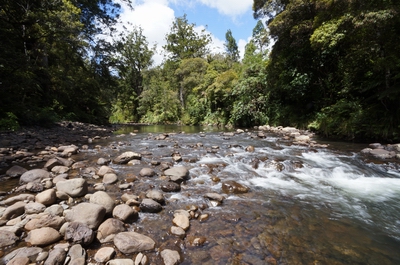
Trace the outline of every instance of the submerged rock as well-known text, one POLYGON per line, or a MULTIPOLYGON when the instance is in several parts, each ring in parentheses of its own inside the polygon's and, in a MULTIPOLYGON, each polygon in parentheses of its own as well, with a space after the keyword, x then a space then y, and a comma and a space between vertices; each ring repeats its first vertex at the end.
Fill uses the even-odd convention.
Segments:
POLYGON ((222 190, 226 193, 231 193, 235 194, 246 193, 250 190, 249 189, 248 187, 237 182, 233 180, 229 180, 222 183, 222 190))

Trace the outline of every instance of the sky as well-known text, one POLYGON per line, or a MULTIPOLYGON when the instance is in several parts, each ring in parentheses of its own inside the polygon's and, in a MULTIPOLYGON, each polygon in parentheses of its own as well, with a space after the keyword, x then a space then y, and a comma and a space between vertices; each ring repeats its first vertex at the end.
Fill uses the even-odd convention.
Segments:
POLYGON ((196 25, 196 29, 200 32, 203 28, 211 35, 212 39, 211 49, 213 53, 220 53, 224 52, 225 34, 229 28, 238 45, 241 56, 243 55, 245 46, 250 39, 253 29, 258 22, 252 18, 252 6, 253 0, 153 0, 132 0, 133 11, 121 1, 122 11, 120 18, 121 21, 117 28, 120 31, 127 31, 134 26, 141 26, 150 46, 157 44, 157 52, 153 58, 155 65, 160 65, 163 59, 162 47, 165 43, 165 37, 171 30, 172 24, 176 17, 181 17, 186 13, 188 22, 196 25))

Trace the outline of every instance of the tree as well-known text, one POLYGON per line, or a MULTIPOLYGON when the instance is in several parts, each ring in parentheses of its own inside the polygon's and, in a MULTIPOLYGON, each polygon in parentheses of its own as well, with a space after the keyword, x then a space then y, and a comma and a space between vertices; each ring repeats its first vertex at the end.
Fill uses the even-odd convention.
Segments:
POLYGON ((195 29, 196 24, 189 24, 185 14, 183 17, 179 17, 175 19, 171 28, 170 32, 166 36, 166 40, 167 44, 162 47, 169 53, 169 59, 176 61, 192 58, 204 58, 209 52, 208 44, 212 43, 210 35, 205 32, 205 29, 202 29, 200 33, 197 33, 195 29))
POLYGON ((235 39, 232 34, 231 30, 230 29, 225 33, 226 41, 224 45, 225 46, 227 55, 230 60, 234 62, 238 62, 239 58, 239 52, 237 43, 235 39))
POLYGON ((269 43, 269 37, 267 29, 264 26, 263 22, 260 20, 259 19, 254 29, 253 30, 252 36, 252 40, 256 45, 260 52, 261 54, 266 53, 266 50, 265 50, 269 43))
POLYGON ((154 51, 150 49, 146 38, 143 34, 143 29, 140 27, 134 27, 132 31, 118 43, 115 59, 114 59, 120 82, 117 100, 117 103, 121 109, 125 111, 125 117, 120 117, 124 120, 134 120, 138 121, 141 117, 137 117, 137 111, 140 96, 143 90, 143 71, 149 68, 152 64, 152 58, 154 51))

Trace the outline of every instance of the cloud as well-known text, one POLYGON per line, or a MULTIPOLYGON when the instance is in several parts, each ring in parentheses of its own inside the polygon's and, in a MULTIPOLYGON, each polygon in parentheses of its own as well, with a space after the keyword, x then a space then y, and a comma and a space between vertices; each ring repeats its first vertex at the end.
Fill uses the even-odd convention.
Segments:
POLYGON ((251 9, 253 2, 253 0, 197 0, 201 3, 212 8, 216 8, 218 11, 220 13, 228 16, 235 17, 242 15, 250 9, 251 9))

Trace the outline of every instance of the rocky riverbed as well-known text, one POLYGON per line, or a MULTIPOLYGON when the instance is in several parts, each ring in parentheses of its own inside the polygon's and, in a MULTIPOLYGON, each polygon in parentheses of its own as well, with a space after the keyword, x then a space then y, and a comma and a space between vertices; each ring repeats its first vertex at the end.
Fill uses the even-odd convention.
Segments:
MULTIPOLYGON (((191 185, 204 185, 205 180, 201 179, 201 174, 195 172, 195 177, 191 172, 193 163, 208 155, 232 156, 232 148, 237 148, 251 154, 256 150, 253 145, 242 145, 234 140, 236 135, 243 134, 255 141, 267 138, 269 133, 280 135, 279 141, 286 145, 298 145, 312 152, 328 147, 314 141, 312 133, 290 128, 264 126, 251 131, 238 130, 219 134, 220 138, 227 142, 226 147, 207 143, 207 135, 203 133, 198 134, 204 140, 181 148, 181 143, 170 133, 145 135, 144 139, 157 141, 157 148, 166 149, 167 155, 155 155, 151 148, 134 146, 130 141, 116 140, 104 145, 106 139, 112 136, 113 128, 66 122, 53 129, 28 129, 15 133, 1 133, 0 160, 2 170, 0 194, 0 264, 107 264, 114 265, 147 264, 217 264, 221 262, 235 264, 291 264, 282 262, 282 248, 271 238, 253 237, 249 244, 259 251, 264 248, 269 250, 256 259, 226 251, 225 245, 237 243, 223 241, 224 236, 244 231, 218 230, 201 226, 208 223, 210 218, 223 218, 239 230, 243 229, 236 225, 239 219, 235 214, 222 214, 218 217, 212 209, 216 207, 224 207, 224 201, 230 196, 238 196, 252 192, 250 187, 232 179, 221 179, 219 173, 228 165, 223 162, 202 165, 211 177, 211 183, 218 183, 220 188, 199 194, 193 191, 191 185), (191 250, 205 246, 214 232, 219 234, 218 244, 207 251, 194 251, 195 255, 190 254, 191 250), (190 201, 190 197, 198 194, 203 199, 190 201), (145 228, 147 223, 153 223, 152 229, 145 228), (154 231, 154 224, 158 225, 158 231, 154 231), (181 202, 182 197, 189 198, 181 202)), ((251 158, 247 164, 253 168, 268 160, 266 155, 251 158)), ((285 170, 285 165, 276 159, 268 162, 268 166, 279 172, 285 170)), ((270 210, 271 220, 278 223, 280 218, 275 210, 270 210)), ((295 169, 303 167, 301 162, 294 161, 291 166, 295 169)), ((396 155, 399 150, 395 146, 389 150, 396 155)), ((377 152, 372 149, 364 153, 373 154, 377 152)), ((374 145, 375 149, 385 149, 385 147, 374 145)), ((120 139, 130 136, 121 135, 120 139)))

